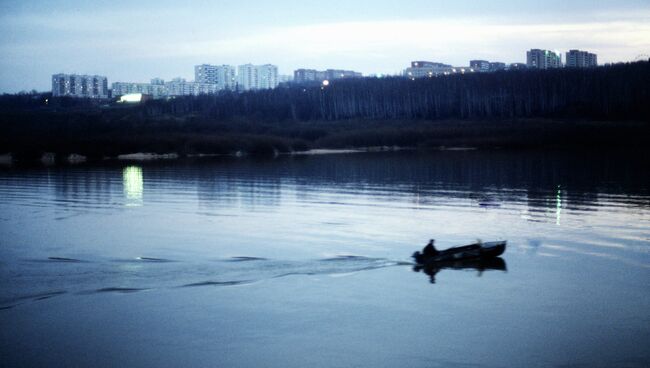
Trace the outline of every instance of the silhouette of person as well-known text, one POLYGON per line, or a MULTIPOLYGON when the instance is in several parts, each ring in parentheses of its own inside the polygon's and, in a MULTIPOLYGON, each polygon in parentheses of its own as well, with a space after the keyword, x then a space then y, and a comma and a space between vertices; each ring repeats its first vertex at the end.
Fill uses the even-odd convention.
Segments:
POLYGON ((437 255, 438 254, 438 250, 436 249, 434 244, 435 240, 434 239, 430 239, 429 243, 423 248, 422 255, 425 257, 432 257, 437 255))

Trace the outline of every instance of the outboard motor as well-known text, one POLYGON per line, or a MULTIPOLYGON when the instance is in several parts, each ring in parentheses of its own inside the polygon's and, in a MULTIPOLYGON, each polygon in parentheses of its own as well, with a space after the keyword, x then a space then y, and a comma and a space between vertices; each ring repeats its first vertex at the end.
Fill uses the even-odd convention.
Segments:
POLYGON ((415 260, 417 263, 422 264, 424 260, 423 259, 423 254, 419 251, 415 251, 412 256, 415 260))

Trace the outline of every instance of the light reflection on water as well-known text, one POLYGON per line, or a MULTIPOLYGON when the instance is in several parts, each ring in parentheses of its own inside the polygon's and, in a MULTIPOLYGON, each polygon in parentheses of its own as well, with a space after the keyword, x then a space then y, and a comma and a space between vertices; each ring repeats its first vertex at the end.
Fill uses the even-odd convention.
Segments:
MULTIPOLYGON (((27 339, 32 334, 46 333, 35 308, 42 305, 60 312, 68 304, 112 314, 103 303, 107 295, 126 294, 123 299, 110 299, 112 308, 133 310, 130 303, 138 303, 150 313, 169 319, 190 319, 187 326, 174 326, 192 336, 202 330, 205 319, 223 325, 198 311, 188 312, 185 298, 243 324, 229 327, 241 335, 236 341, 224 340, 218 331, 201 332, 232 350, 234 344, 259 347, 254 338, 271 345, 291 341, 292 334, 304 336, 304 343, 286 343, 299 351, 309 343, 340 352, 336 342, 355 345, 360 352, 373 350, 359 341, 373 341, 373 334, 391 331, 377 361, 365 356, 378 366, 450 366, 468 364, 491 366, 542 366, 572 363, 592 366, 620 364, 622 353, 596 348, 593 336, 634 357, 629 367, 649 364, 650 311, 650 180, 645 159, 603 153, 569 154, 486 152, 450 152, 427 155, 408 153, 318 156, 258 161, 233 159, 97 166, 92 165, 30 169, 11 168, 0 172, 0 309, 0 322, 27 339), (449 265, 423 273, 412 272, 408 256, 433 236, 442 249, 476 240, 509 240, 502 265, 449 265), (333 327, 328 315, 339 315, 354 328, 339 330, 340 336, 311 335, 279 316, 285 309, 317 331, 333 327), (455 346, 479 339, 502 339, 505 345, 489 360, 481 349, 452 358, 455 346), (248 326, 245 318, 266 316, 267 336, 248 336, 261 326, 248 326), (545 354, 559 358, 544 358, 526 347, 515 348, 522 340, 533 346, 549 338, 558 342, 537 347, 545 354), (426 348, 433 339, 439 343, 440 362, 428 360, 426 348), (485 313, 498 322, 497 327, 478 317, 485 313), (421 335, 433 329, 442 331, 439 336, 421 335), (252 309, 245 302, 263 300, 252 309), (631 339, 635 342, 624 347, 618 342, 631 339), (208 302, 225 294, 229 299, 208 302), (575 359, 568 359, 571 345, 575 359), (174 310, 186 310, 182 318, 174 310), (391 324, 397 317, 403 324, 391 324), (365 315, 366 308, 377 314, 365 315)), ((227 353, 216 348, 195 355, 229 366, 260 365, 243 351, 227 353)), ((338 353, 340 366, 354 365, 357 358, 349 353, 338 353)), ((155 337, 160 343, 184 345, 163 332, 155 337)), ((11 360, 31 352, 13 346, 15 353, 0 349, 11 360)), ((143 346, 144 362, 151 363, 154 352, 143 346)), ((260 357, 272 358, 274 352, 260 349, 260 357)), ((167 355, 168 365, 186 363, 167 355)), ((279 358, 276 366, 295 366, 279 358)), ((128 327, 116 323, 115 332, 128 327)))
POLYGON ((560 185, 558 185, 558 188, 556 198, 556 224, 559 225, 560 225, 561 212, 562 208, 562 201, 560 185))
POLYGON ((126 206, 138 206, 142 205, 144 188, 144 183, 143 179, 142 168, 138 166, 128 166, 123 169, 123 179, 124 191, 126 199, 126 206))

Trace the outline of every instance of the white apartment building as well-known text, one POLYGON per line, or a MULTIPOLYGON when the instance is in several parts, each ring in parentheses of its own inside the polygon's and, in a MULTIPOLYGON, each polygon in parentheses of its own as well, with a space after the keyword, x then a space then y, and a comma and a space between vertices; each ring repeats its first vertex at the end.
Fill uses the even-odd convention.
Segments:
POLYGON ((215 65, 203 64, 194 66, 195 74, 195 82, 203 84, 215 84, 219 90, 234 90, 237 82, 236 78, 235 67, 228 65, 215 65))
POLYGON ((150 94, 150 89, 151 85, 148 83, 141 83, 119 82, 113 82, 112 85, 112 95, 115 97, 135 93, 150 94))
POLYGON ((490 62, 486 60, 470 60, 470 68, 471 68, 478 72, 490 72, 490 62))
POLYGON ((108 84, 106 76, 92 75, 65 74, 61 73, 52 76, 52 95, 55 97, 61 97, 66 96, 78 98, 108 98, 108 84))
POLYGON ((527 67, 530 68, 545 69, 554 68, 558 68, 562 67, 561 58, 560 54, 554 52, 549 50, 533 49, 527 52, 527 67))
MULTIPOLYGON (((207 94, 214 94, 224 90, 252 90, 271 89, 277 87, 280 81, 277 66, 269 64, 259 65, 246 64, 238 66, 238 75, 235 74, 235 67, 227 65, 216 65, 203 64, 194 66, 195 76, 195 81, 187 81, 182 78, 176 78, 166 82, 159 78, 155 78, 149 83, 113 82, 112 87, 112 93, 113 97, 137 93, 148 95, 155 99, 179 96, 185 96, 207 94)), ((78 83, 66 83, 64 79, 62 84, 65 88, 62 93, 71 89, 76 93, 76 87, 78 83)), ((54 75, 53 80, 53 92, 59 91, 59 75, 54 75)), ((105 96, 108 96, 107 86, 105 96)))
POLYGON ((167 90, 167 94, 169 97, 194 95, 194 96, 202 94, 213 94, 218 92, 220 90, 216 84, 209 84, 194 82, 189 82, 184 79, 180 78, 174 78, 172 81, 164 83, 167 90))
POLYGON ((429 78, 441 75, 460 74, 471 73, 475 71, 472 67, 456 67, 442 63, 426 61, 411 61, 411 67, 405 69, 403 73, 404 76, 410 79, 429 77, 429 78))
POLYGON ((184 96, 206 94, 212 94, 216 93, 221 89, 215 84, 210 84, 193 82, 189 82, 181 78, 176 78, 168 82, 158 78, 153 78, 150 83, 140 83, 116 82, 112 84, 112 95, 115 97, 135 93, 141 93, 150 96, 155 99, 179 96, 184 96))
POLYGON ((445 64, 436 62, 424 61, 412 61, 410 67, 404 70, 404 75, 410 79, 436 76, 442 74, 449 74, 452 70, 452 66, 445 64))
POLYGON ((277 87, 278 83, 278 71, 277 66, 270 64, 261 65, 246 64, 238 66, 238 89, 243 90, 271 89, 277 87))
POLYGON ((338 79, 358 78, 362 78, 362 73, 356 72, 351 70, 329 69, 324 71, 320 71, 312 69, 296 69, 294 73, 293 81, 297 83, 321 82, 325 80, 329 80, 330 81, 338 79))
POLYGON ((597 55, 586 51, 575 50, 571 50, 566 53, 566 67, 582 68, 589 67, 593 67, 597 66, 597 55))
POLYGON ((279 82, 278 81, 278 70, 277 66, 269 64, 265 64, 258 67, 259 73, 259 89, 272 89, 278 86, 279 82))
POLYGON ((168 94, 167 89, 163 80, 158 78, 153 78, 150 83, 113 82, 112 87, 112 96, 115 97, 135 93, 141 93, 150 96, 155 99, 167 97, 168 94))
POLYGON ((257 89, 259 77, 258 73, 258 69, 254 65, 250 64, 246 64, 238 66, 237 76, 238 82, 238 90, 244 90, 257 89))

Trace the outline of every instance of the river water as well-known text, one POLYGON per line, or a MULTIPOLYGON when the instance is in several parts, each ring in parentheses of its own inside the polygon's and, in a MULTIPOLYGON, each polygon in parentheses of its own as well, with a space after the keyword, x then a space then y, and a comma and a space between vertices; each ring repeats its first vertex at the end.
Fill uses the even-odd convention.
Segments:
POLYGON ((650 367, 650 177, 648 159, 640 154, 452 151, 435 153, 372 153, 283 157, 261 161, 234 158, 136 163, 112 162, 61 167, 0 167, 0 361, 2 366, 191 367, 650 367), (414 270, 409 256, 433 237, 439 249, 480 240, 508 240, 508 247, 501 259, 486 265, 464 264, 427 272, 414 270))

